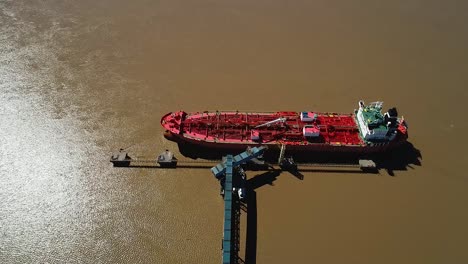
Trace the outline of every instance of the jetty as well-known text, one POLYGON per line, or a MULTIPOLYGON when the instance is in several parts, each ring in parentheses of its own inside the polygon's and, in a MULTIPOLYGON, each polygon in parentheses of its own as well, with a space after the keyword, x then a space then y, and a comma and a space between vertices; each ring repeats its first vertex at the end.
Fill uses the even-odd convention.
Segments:
POLYGON ((378 172, 378 166, 371 160, 359 160, 357 164, 303 163, 296 163, 292 157, 285 157, 285 146, 283 145, 281 149, 277 164, 269 164, 262 160, 263 154, 268 150, 267 146, 261 146, 250 148, 243 152, 236 155, 225 155, 222 160, 215 161, 205 160, 177 159, 172 152, 167 149, 154 158, 132 158, 127 151, 121 149, 110 157, 110 161, 114 167, 173 169, 180 168, 209 169, 213 175, 220 183, 221 189, 220 194, 222 195, 224 203, 224 215, 223 234, 221 247, 222 253, 222 264, 230 264, 239 263, 240 235, 240 223, 241 207, 245 199, 248 192, 247 187, 247 177, 245 171, 252 167, 256 170, 277 171, 290 171, 294 176, 301 175, 300 171, 308 171, 312 168, 353 169, 357 172, 378 172))

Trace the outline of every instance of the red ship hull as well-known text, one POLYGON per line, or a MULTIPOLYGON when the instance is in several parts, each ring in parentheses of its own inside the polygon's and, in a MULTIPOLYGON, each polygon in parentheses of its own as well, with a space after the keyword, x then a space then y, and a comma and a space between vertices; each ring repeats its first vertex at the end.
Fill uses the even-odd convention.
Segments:
POLYGON ((369 153, 381 153, 400 145, 406 141, 406 134, 401 134, 391 141, 370 144, 361 138, 354 114, 320 113, 309 113, 313 118, 303 115, 305 113, 289 112, 263 113, 219 112, 188 113, 180 112, 169 113, 162 117, 161 122, 166 131, 165 137, 180 144, 188 144, 215 151, 230 152, 238 152, 254 146, 265 145, 274 150, 279 149, 281 145, 285 145, 289 153, 322 152, 368 154, 369 153))
MULTIPOLYGON (((380 145, 364 146, 346 146, 323 144, 305 145, 307 146, 297 145, 287 145, 288 152, 300 153, 303 152, 328 152, 351 153, 363 153, 361 154, 379 153, 387 151, 397 147, 406 142, 407 141, 399 141, 380 145)), ((248 147, 255 147, 267 145, 269 150, 279 150, 282 144, 270 143, 234 143, 230 144, 209 142, 196 140, 166 131, 164 135, 166 139, 167 139, 180 144, 190 144, 193 146, 198 146, 216 151, 230 152, 231 151, 235 152, 243 151, 248 147)))

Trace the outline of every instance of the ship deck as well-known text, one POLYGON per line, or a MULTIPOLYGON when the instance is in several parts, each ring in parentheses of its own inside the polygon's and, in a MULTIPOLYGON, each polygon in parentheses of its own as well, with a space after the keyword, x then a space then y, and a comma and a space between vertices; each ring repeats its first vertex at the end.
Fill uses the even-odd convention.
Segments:
POLYGON ((300 113, 294 112, 250 113, 242 112, 208 112, 188 114, 181 112, 172 113, 163 117, 162 124, 166 129, 175 134, 181 134, 185 137, 190 139, 216 143, 247 144, 265 144, 272 143, 290 145, 304 145, 322 143, 336 145, 365 145, 364 141, 360 137, 358 128, 353 114, 323 113, 315 113, 316 117, 314 121, 310 122, 305 122, 301 120, 300 113), (319 136, 311 138, 304 136, 303 129, 305 125, 310 126, 312 125, 320 130, 319 136), (254 129, 259 135, 261 140, 252 140, 251 134, 254 129), (286 118, 285 122, 274 122, 280 118, 286 118), (269 122, 273 124, 265 125, 269 122))

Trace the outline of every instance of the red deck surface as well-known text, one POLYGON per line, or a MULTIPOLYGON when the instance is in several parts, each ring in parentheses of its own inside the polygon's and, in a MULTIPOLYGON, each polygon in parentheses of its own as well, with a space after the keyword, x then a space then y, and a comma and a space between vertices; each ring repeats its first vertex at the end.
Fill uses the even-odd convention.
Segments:
POLYGON ((162 125, 170 132, 176 134, 183 134, 184 137, 197 140, 209 142, 243 144, 261 144, 274 143, 290 145, 304 145, 320 143, 339 145, 365 145, 359 135, 359 131, 354 118, 352 114, 318 113, 315 121, 311 122, 302 122, 300 118, 300 113, 294 112, 258 113, 222 112, 210 112, 187 114, 184 112, 176 112, 164 116, 161 121, 162 125), (304 125, 316 125, 320 130, 320 136, 315 138, 306 138, 303 134, 303 129, 304 125), (256 128, 254 127, 279 118, 285 117, 286 121, 263 126, 256 128), (251 141, 251 130, 257 130, 261 136, 261 141, 251 141))

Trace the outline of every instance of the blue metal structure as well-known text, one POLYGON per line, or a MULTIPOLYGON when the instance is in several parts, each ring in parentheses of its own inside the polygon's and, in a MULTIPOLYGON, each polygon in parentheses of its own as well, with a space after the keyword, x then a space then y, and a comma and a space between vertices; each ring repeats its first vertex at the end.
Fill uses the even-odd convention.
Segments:
POLYGON ((224 224, 223 247, 223 264, 229 264, 233 262, 233 258, 235 254, 233 251, 232 230, 232 219, 233 211, 232 213, 233 197, 232 189, 233 167, 233 158, 231 154, 226 157, 225 170, 225 189, 224 202, 225 207, 224 214, 224 224))
MULTIPOLYGON (((235 167, 245 163, 262 155, 267 148, 266 146, 261 146, 259 147, 255 147, 239 154, 233 157, 232 160, 232 167, 235 167)), ((222 162, 215 166, 216 167, 211 168, 211 170, 214 176, 219 179, 226 173, 226 163, 228 162, 222 162)))
POLYGON ((224 204, 225 208, 224 213, 224 226, 222 246, 223 250, 222 264, 227 264, 236 263, 238 247, 237 243, 239 234, 236 233, 239 215, 238 209, 239 201, 233 195, 233 182, 234 172, 234 168, 262 155, 267 148, 263 146, 255 147, 233 157, 232 155, 227 155, 225 161, 212 168, 211 171, 218 180, 224 177, 224 204))

